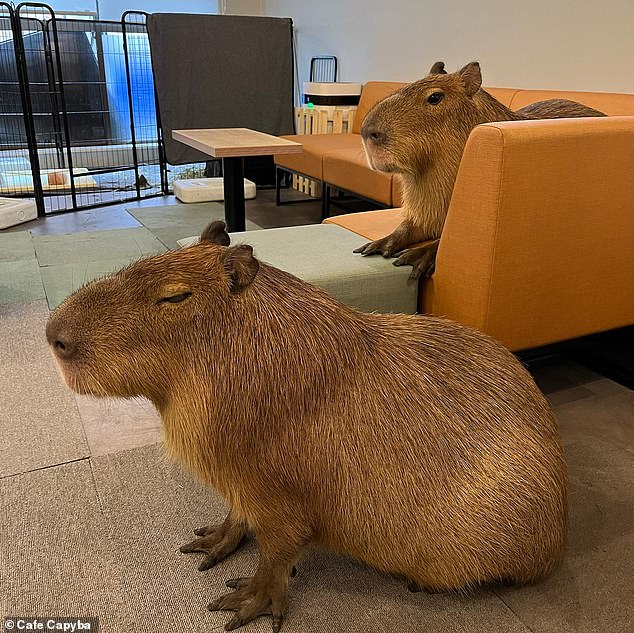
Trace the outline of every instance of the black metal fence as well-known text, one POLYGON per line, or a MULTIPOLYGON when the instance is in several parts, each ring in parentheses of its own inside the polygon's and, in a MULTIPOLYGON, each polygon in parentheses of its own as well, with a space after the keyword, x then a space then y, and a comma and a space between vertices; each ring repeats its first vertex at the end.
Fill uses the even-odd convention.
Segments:
POLYGON ((145 17, 142 12, 125 12, 120 22, 74 18, 58 18, 47 5, 26 2, 15 7, 0 1, 0 196, 35 197, 40 215, 123 202, 168 193, 168 179, 155 94, 145 17))

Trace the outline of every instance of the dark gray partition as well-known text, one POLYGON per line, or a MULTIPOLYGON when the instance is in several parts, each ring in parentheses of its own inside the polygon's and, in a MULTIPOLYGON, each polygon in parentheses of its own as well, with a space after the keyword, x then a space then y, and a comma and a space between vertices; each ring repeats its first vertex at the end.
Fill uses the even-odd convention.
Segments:
POLYGON ((166 157, 168 162, 174 165, 205 160, 205 155, 171 139, 173 129, 245 127, 276 135, 293 133, 293 75, 292 20, 288 18, 160 13, 148 16, 147 23, 161 122, 164 132, 166 157))

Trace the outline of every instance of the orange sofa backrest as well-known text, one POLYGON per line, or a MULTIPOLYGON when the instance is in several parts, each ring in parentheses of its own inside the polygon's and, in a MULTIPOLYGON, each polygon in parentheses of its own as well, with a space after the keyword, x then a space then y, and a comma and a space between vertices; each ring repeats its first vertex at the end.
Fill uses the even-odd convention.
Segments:
POLYGON ((370 81, 364 85, 353 123, 352 133, 360 134, 361 125, 365 116, 372 107, 378 102, 387 97, 408 84, 403 82, 394 82, 370 81))
POLYGON ((550 99, 569 99, 599 110, 610 116, 634 116, 634 94, 568 91, 544 90, 517 90, 511 100, 509 108, 515 110, 538 101, 550 99))
POLYGON ((512 350, 525 349, 631 324, 634 317, 634 227, 632 220, 634 145, 634 117, 622 117, 503 122, 477 126, 471 133, 462 158, 438 252, 435 275, 422 287, 422 311, 449 317, 492 335, 512 350))

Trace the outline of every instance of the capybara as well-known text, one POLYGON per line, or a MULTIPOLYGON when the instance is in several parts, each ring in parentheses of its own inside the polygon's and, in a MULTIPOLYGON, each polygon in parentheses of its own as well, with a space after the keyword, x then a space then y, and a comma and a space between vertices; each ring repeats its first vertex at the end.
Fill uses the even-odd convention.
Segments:
POLYGON ((369 164, 373 169, 400 174, 403 190, 403 221, 390 235, 364 245, 355 251, 364 255, 379 253, 386 257, 398 256, 394 265, 413 265, 411 279, 433 274, 436 251, 447 213, 459 165, 469 134, 476 125, 488 122, 553 118, 606 116, 601 112, 578 103, 563 99, 547 100, 532 104, 514 112, 481 88, 482 78, 479 64, 474 61, 451 75, 445 72, 443 62, 436 62, 426 77, 403 88, 376 104, 366 115, 361 128, 361 135, 369 164), (432 239, 430 244, 414 248, 408 247, 432 239))
POLYGON ((272 614, 274 632, 281 628, 290 573, 308 543, 351 556, 421 588, 437 591, 462 589, 497 581, 519 584, 535 581, 547 575, 562 557, 566 535, 566 473, 557 425, 548 403, 518 359, 491 338, 454 322, 426 316, 367 314, 345 307, 317 288, 257 260, 250 245, 230 246, 222 221, 207 226, 198 245, 141 260, 74 293, 52 313, 45 332, 67 384, 78 393, 105 396, 150 398, 162 416, 167 452, 226 498, 232 509, 223 525, 197 529, 198 539, 181 550, 207 552, 204 569, 236 550, 248 530, 255 532, 260 560, 254 577, 229 580, 228 586, 237 589, 212 602, 208 609, 237 611, 225 628, 230 631, 259 616, 272 614))

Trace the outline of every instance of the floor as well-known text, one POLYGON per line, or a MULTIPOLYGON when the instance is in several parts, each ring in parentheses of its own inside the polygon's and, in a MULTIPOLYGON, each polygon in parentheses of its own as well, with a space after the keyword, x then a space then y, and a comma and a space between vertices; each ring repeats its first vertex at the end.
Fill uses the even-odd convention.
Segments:
MULTIPOLYGON (((170 249, 178 238, 197 233, 208 220, 223 214, 221 205, 176 205, 172 199, 156 199, 146 202, 52 217, 0 233, 0 455, 0 568, 2 576, 0 614, 98 616, 105 633, 140 631, 186 633, 221 630, 229 615, 207 612, 204 606, 224 590, 225 578, 249 575, 257 561, 253 542, 205 574, 196 571, 199 555, 180 555, 178 546, 191 538, 192 528, 221 520, 227 508, 213 492, 201 487, 162 456, 160 419, 147 401, 99 401, 72 394, 61 381, 42 336, 50 309, 79 284, 142 254, 170 249)), ((634 392, 570 361, 559 359, 531 370, 556 412, 565 445, 570 481, 570 529, 567 556, 561 567, 545 582, 524 588, 485 588, 468 595, 409 594, 402 583, 355 562, 313 549, 308 550, 290 587, 289 615, 283 629, 287 633, 415 631, 541 633, 631 633, 634 629, 634 392)), ((270 191, 247 204, 249 227, 318 222, 320 206, 312 202, 276 208, 270 191)), ((245 627, 244 631, 270 631, 270 621, 264 618, 245 627)))

